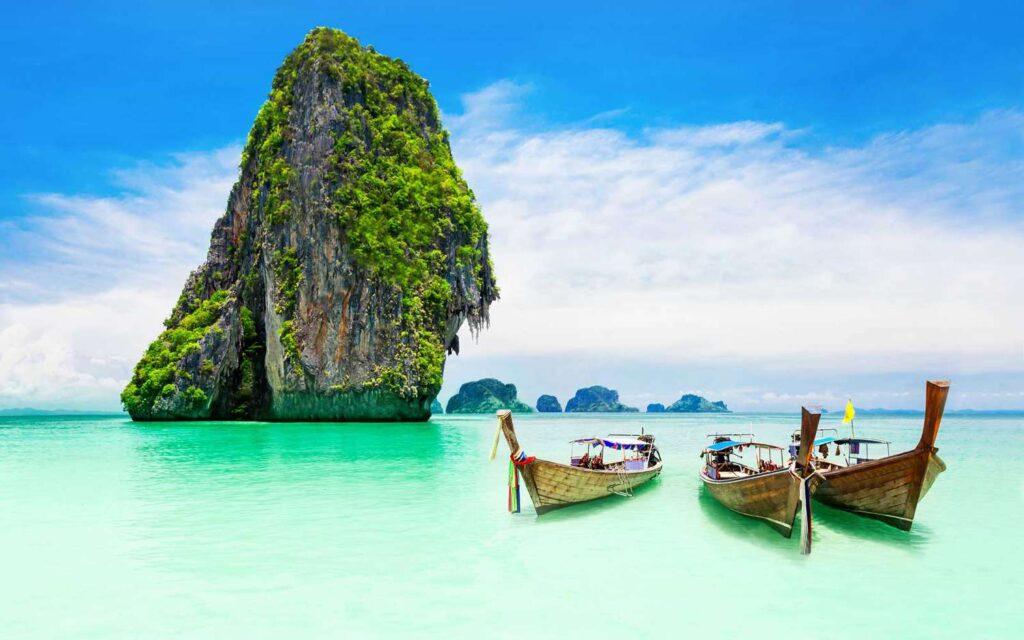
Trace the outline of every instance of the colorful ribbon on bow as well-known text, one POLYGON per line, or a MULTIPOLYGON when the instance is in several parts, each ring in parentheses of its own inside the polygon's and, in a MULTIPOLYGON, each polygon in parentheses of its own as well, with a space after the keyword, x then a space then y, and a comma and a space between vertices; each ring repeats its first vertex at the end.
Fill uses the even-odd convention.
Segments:
POLYGON ((527 456, 523 450, 520 448, 510 455, 509 476, 508 501, 508 510, 512 513, 520 513, 519 467, 524 467, 535 461, 535 456, 527 456))
POLYGON ((520 507, 519 471, 514 459, 510 459, 509 468, 508 503, 508 511, 511 513, 520 513, 520 507))

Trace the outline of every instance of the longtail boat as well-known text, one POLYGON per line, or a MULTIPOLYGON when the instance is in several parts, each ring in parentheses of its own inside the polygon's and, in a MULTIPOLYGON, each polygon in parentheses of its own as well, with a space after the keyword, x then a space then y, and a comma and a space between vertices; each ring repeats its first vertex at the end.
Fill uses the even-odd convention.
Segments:
POLYGON ((918 503, 926 494, 939 474, 947 468, 938 454, 935 444, 949 388, 949 381, 927 381, 926 386, 926 405, 922 432, 917 446, 910 451, 888 455, 888 441, 863 438, 826 438, 815 442, 816 446, 825 448, 834 443, 840 450, 840 462, 817 458, 812 462, 825 479, 815 495, 816 499, 828 505, 880 520, 899 529, 910 531, 918 503), (871 445, 876 447, 885 446, 887 456, 873 459, 868 456, 871 445))
MULTIPOLYGON (((584 452, 581 456, 570 455, 570 465, 526 456, 518 441, 510 410, 497 411, 498 428, 511 450, 509 480, 509 511, 519 511, 518 481, 521 476, 538 516, 555 509, 612 495, 631 495, 633 489, 658 476, 662 470, 662 459, 651 434, 619 434, 602 438, 587 438, 573 441, 573 445, 584 445, 584 452), (606 460, 605 455, 608 450, 622 452, 622 460, 606 460)), ((493 460, 497 448, 498 436, 496 432, 491 455, 493 460)))
POLYGON ((821 414, 802 408, 801 435, 802 440, 795 457, 787 462, 783 462, 784 449, 770 444, 734 440, 731 436, 739 434, 713 434, 714 441, 700 453, 706 461, 699 475, 709 493, 724 506, 738 513, 763 520, 787 538, 791 537, 796 514, 802 508, 801 547, 802 553, 809 553, 811 544, 811 517, 810 500, 822 479, 809 463, 811 444, 814 440, 821 414), (755 454, 755 467, 742 460, 743 449, 752 448, 755 454))

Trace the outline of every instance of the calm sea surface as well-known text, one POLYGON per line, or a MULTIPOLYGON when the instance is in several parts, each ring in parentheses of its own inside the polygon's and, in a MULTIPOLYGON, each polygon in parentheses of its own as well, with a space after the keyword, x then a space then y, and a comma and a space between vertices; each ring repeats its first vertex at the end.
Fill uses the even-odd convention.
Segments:
MULTIPOLYGON (((134 424, 123 418, 54 417, 0 419, 0 638, 252 638, 404 636, 489 637, 684 637, 782 637, 796 624, 802 637, 856 638, 1021 637, 1024 632, 1024 417, 945 418, 939 437, 940 454, 949 466, 920 506, 912 533, 814 504, 814 553, 802 558, 797 537, 787 541, 765 525, 728 512, 704 494, 697 476, 700 448, 710 431, 755 431, 761 439, 784 443, 800 421, 796 415, 530 417, 516 418, 521 440, 529 454, 567 460, 570 438, 646 428, 655 434, 666 464, 663 475, 631 498, 612 498, 535 517, 524 489, 522 515, 505 512, 506 445, 492 464, 487 458, 496 423, 493 417, 435 417, 430 423, 393 425, 222 423, 134 424)), ((858 435, 890 439, 895 452, 915 445, 922 418, 866 416, 858 419, 858 435)), ((827 415, 821 426, 835 426, 839 416, 827 415)))

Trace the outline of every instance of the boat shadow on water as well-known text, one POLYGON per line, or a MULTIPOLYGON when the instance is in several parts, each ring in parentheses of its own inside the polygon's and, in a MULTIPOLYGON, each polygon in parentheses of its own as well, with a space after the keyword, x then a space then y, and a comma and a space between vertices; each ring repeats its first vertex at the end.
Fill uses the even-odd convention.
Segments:
MULTIPOLYGON (((789 556, 800 546, 799 534, 795 534, 792 538, 785 538, 764 522, 733 511, 723 505, 701 487, 698 491, 698 504, 706 519, 721 532, 736 539, 789 556)), ((812 534, 816 542, 819 536, 812 534)))
POLYGON ((653 497, 645 495, 657 489, 661 483, 660 475, 632 489, 632 496, 613 495, 585 502, 573 504, 546 512, 543 517, 537 517, 535 511, 524 506, 523 515, 532 516, 536 523, 553 523, 573 519, 582 519, 601 516, 607 511, 625 508, 634 500, 648 500, 653 497))
POLYGON ((815 501, 813 505, 814 524, 837 535, 857 538, 863 541, 897 545, 913 551, 920 550, 929 542, 933 534, 932 530, 922 523, 916 521, 910 531, 903 531, 877 520, 839 509, 815 501))

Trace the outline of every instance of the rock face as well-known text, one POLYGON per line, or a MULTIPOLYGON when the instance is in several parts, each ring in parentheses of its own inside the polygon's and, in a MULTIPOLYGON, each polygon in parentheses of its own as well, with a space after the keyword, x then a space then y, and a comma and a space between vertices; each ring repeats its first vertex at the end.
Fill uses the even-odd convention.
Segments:
POLYGON ((569 400, 566 406, 566 412, 638 412, 637 408, 625 406, 619 402, 618 392, 601 386, 593 386, 578 390, 573 398, 569 400))
POLYGON ((552 395, 541 395, 538 399, 536 405, 537 411, 545 413, 550 412, 562 412, 562 406, 556 397, 552 395))
POLYGON ((251 130, 225 213, 215 225, 206 262, 190 275, 162 333, 146 350, 121 398, 133 419, 425 420, 442 381, 446 351, 458 351, 457 330, 466 321, 474 333, 487 323, 489 306, 498 296, 488 252, 487 226, 454 160, 428 85, 401 61, 378 54, 339 31, 318 27, 284 61, 251 130))
POLYGON ((690 394, 683 394, 681 398, 666 409, 668 412, 687 413, 715 413, 730 412, 723 401, 711 402, 701 396, 690 394))
POLYGON ((514 384, 506 384, 493 378, 489 378, 463 384, 458 393, 448 400, 445 414, 466 414, 493 413, 502 409, 508 409, 518 413, 529 413, 533 410, 527 405, 517 399, 517 390, 514 384))
POLYGON ((430 410, 431 414, 443 414, 443 408, 440 402, 435 398, 431 404, 430 410))
POLYGON ((667 410, 664 405, 660 403, 647 404, 646 413, 663 413, 667 410))

